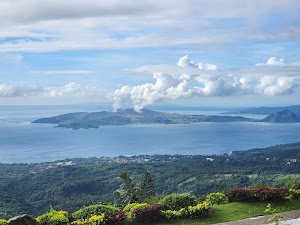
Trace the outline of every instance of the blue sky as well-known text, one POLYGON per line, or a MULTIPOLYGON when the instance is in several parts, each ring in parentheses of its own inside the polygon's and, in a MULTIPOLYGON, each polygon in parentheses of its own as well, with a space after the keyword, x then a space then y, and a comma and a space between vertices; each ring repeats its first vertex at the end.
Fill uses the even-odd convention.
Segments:
POLYGON ((142 1, 130 0, 113 0, 109 1, 95 0, 67 0, 63 1, 53 0, 1 0, 0 5, 1 14, 0 19, 0 104, 72 104, 93 102, 98 103, 111 103, 114 108, 125 107, 134 107, 138 110, 153 104, 165 105, 169 104, 205 106, 241 106, 280 105, 299 104, 300 64, 300 2, 296 0, 247 0, 243 1, 233 0, 224 1, 218 0, 205 1, 201 0, 187 0, 179 2, 168 0, 146 0, 142 1))

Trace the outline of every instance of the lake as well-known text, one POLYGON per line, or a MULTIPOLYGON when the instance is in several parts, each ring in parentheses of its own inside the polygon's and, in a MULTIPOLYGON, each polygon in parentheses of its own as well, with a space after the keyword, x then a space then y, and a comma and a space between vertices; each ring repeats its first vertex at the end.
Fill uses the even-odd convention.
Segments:
MULTIPOLYGON (((74 107, 4 107, 0 107, 0 163, 27 163, 53 161, 67 158, 82 157, 90 157, 151 154, 218 154, 229 153, 235 150, 245 150, 257 147, 265 147, 273 145, 300 141, 299 135, 300 131, 300 123, 290 124, 279 124, 257 123, 242 122, 230 123, 206 123, 175 125, 137 125, 115 126, 105 126, 98 129, 87 129, 74 130, 62 128, 56 128, 52 125, 46 124, 31 124, 30 122, 35 119, 65 113, 79 111, 99 111, 104 109, 100 109, 74 106, 74 107)), ((217 114, 221 112, 182 111, 182 113, 197 114, 217 114)), ((180 109, 175 112, 180 113, 180 109)), ((256 114, 253 117, 257 118, 256 114)))

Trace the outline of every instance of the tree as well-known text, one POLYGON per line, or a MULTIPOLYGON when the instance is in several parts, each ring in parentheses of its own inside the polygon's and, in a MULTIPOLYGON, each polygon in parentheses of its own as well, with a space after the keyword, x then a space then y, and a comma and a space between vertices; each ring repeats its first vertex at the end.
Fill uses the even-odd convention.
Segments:
POLYGON ((153 180, 151 173, 150 173, 147 171, 146 171, 143 176, 141 180, 140 186, 141 192, 141 196, 143 199, 148 198, 155 195, 155 192, 153 180))
POLYGON ((137 186, 136 184, 130 177, 127 173, 126 171, 122 171, 119 177, 122 181, 123 182, 120 186, 118 190, 115 191, 115 197, 118 203, 124 206, 131 203, 139 202, 140 190, 137 186))

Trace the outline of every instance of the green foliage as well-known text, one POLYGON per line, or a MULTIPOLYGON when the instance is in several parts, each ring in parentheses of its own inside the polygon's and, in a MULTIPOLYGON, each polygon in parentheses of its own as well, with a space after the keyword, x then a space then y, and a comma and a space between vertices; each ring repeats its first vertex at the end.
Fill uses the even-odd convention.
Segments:
POLYGON ((206 201, 213 205, 214 204, 224 204, 228 203, 228 199, 227 197, 224 193, 218 192, 216 193, 211 193, 206 197, 206 201))
POLYGON ((288 176, 281 178, 281 179, 278 185, 279 187, 284 188, 290 189, 293 188, 294 185, 299 182, 299 178, 292 176, 288 176))
POLYGON ((210 211, 209 204, 210 203, 204 202, 200 204, 198 204, 195 206, 188 206, 188 209, 189 217, 194 219, 199 218, 204 218, 208 216, 210 211))
POLYGON ((130 204, 129 204, 124 207, 124 211, 126 212, 130 212, 134 209, 144 207, 150 205, 146 203, 132 203, 130 204))
POLYGON ((49 209, 51 210, 47 213, 40 216, 36 218, 36 221, 39 223, 45 223, 51 225, 67 225, 69 222, 68 217, 68 213, 65 211, 57 211, 52 208, 49 209))
POLYGON ((123 183, 120 186, 118 190, 116 190, 114 194, 116 199, 116 202, 124 206, 131 203, 139 202, 139 201, 141 194, 140 190, 136 184, 127 173, 126 171, 122 171, 120 175, 121 176, 119 176, 123 183))
POLYGON ((178 210, 185 207, 189 206, 193 206, 196 205, 196 201, 195 197, 190 195, 191 194, 180 194, 174 193, 167 196, 163 199, 161 203, 169 207, 174 210, 178 210))
POLYGON ((272 205, 269 203, 268 203, 265 211, 263 212, 267 214, 272 214, 276 212, 276 209, 273 209, 272 205))
POLYGON ((6 220, 2 219, 0 219, 0 225, 8 225, 8 222, 6 220))
POLYGON ((258 201, 265 202, 280 202, 287 200, 287 198, 289 194, 289 190, 285 188, 275 188, 264 187, 260 188, 256 188, 252 189, 241 188, 233 189, 227 192, 227 195, 229 202, 260 202, 258 201))
POLYGON ((181 208, 180 210, 168 210, 162 211, 162 213, 169 221, 174 220, 190 218, 195 219, 204 218, 209 216, 210 210, 209 204, 208 202, 204 202, 199 204, 198 204, 195 206, 189 206, 185 208, 181 208))
POLYGON ((146 198, 150 198, 150 197, 155 195, 154 182, 152 176, 150 172, 146 171, 142 178, 140 186, 141 192, 141 197, 143 201, 146 198))
POLYGON ((133 222, 139 224, 147 224, 155 222, 165 221, 166 219, 166 218, 161 212, 161 211, 169 209, 166 206, 157 204, 153 204, 153 205, 146 206, 141 208, 134 209, 132 212, 132 214, 133 222))
POLYGON ((142 208, 150 205, 146 203, 132 203, 130 204, 129 204, 124 207, 124 211, 127 212, 127 218, 130 222, 132 219, 132 213, 135 209, 142 208))
MULTIPOLYGON (((154 183, 157 194, 184 193, 192 193, 197 196, 206 195, 210 193, 238 187, 248 187, 252 185, 256 187, 266 186, 277 187, 284 177, 291 177, 300 180, 300 156, 299 151, 300 143, 286 145, 280 145, 265 149, 256 149, 249 151, 234 152, 230 155, 203 156, 199 155, 192 156, 176 155, 172 156, 166 155, 138 156, 130 157, 70 159, 62 162, 23 164, 0 164, 0 198, 3 204, 0 205, 0 218, 7 219, 25 212, 36 217, 49 210, 49 204, 56 209, 63 209, 69 212, 73 212, 84 206, 100 202, 114 202, 113 190, 117 190, 122 182, 118 177, 122 170, 126 170, 132 179, 137 181, 141 175, 141 171, 148 171, 155 176, 154 183), (64 163, 72 161, 73 165, 60 167, 59 163, 64 163), (288 159, 297 159, 297 162, 286 165, 288 159), (213 162, 206 160, 207 156, 213 158, 213 162), (22 202, 18 197, 22 195, 22 202), (116 163, 120 161, 125 163, 116 163)), ((150 204, 159 203, 157 196, 142 200, 150 204)), ((139 187, 139 181, 136 186, 139 187)))
MULTIPOLYGON (((274 225, 279 225, 279 223, 280 219, 284 218, 280 215, 275 215, 271 217, 268 221, 269 222, 275 222, 274 225)), ((277 210, 275 209, 273 209, 272 205, 269 203, 268 202, 267 207, 265 211, 266 214, 271 214, 276 213, 277 210)))
POLYGON ((162 211, 162 213, 169 221, 174 220, 182 219, 187 218, 189 214, 187 209, 185 208, 183 208, 177 211, 175 210, 168 210, 162 211))
POLYGON ((92 205, 84 207, 77 211, 72 214, 72 216, 76 219, 81 219, 85 220, 93 216, 94 215, 100 215, 104 214, 107 216, 114 216, 118 214, 118 210, 116 207, 109 205, 95 204, 97 205, 92 205))
POLYGON ((104 225, 106 224, 105 215, 106 214, 102 214, 100 215, 94 215, 89 218, 84 220, 80 220, 72 222, 71 225, 104 225))
MULTIPOLYGON (((236 220, 240 220, 265 215, 264 212, 266 208, 266 203, 239 203, 236 202, 223 205, 214 205, 211 207, 213 212, 212 216, 205 218, 197 219, 193 220, 189 219, 182 219, 178 221, 174 221, 168 224, 177 225, 205 225, 222 223, 236 220)), ((274 204, 278 213, 291 210, 300 209, 300 205, 298 201, 293 200, 278 204, 274 204)), ((165 225, 165 223, 159 223, 155 225, 165 225)))
POLYGON ((153 204, 157 204, 162 201, 165 197, 165 195, 160 195, 156 194, 156 195, 150 197, 143 200, 144 203, 153 204))
POLYGON ((300 200, 300 190, 290 189, 289 192, 291 199, 296 200, 300 200))

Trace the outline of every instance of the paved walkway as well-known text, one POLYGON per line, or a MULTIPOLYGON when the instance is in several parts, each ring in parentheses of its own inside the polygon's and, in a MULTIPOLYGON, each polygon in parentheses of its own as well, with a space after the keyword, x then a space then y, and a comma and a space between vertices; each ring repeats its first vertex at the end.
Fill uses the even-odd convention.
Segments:
POLYGON ((289 211, 271 215, 263 216, 241 220, 223 223, 219 223, 215 225, 265 225, 267 224, 270 225, 275 223, 269 223, 268 220, 275 215, 280 215, 284 217, 281 220, 280 225, 300 225, 300 210, 292 210, 294 211, 289 211))

